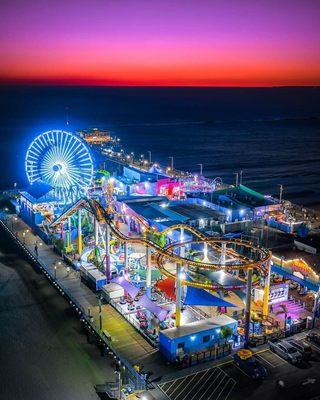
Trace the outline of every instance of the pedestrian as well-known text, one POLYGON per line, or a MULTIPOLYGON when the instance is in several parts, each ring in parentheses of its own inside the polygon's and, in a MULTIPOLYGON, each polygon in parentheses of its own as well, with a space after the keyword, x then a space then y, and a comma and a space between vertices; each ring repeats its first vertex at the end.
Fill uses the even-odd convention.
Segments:
POLYGON ((273 313, 273 304, 271 304, 270 307, 270 312, 273 313))
POLYGON ((37 258, 38 256, 38 246, 36 242, 34 248, 34 249, 36 256, 37 258))

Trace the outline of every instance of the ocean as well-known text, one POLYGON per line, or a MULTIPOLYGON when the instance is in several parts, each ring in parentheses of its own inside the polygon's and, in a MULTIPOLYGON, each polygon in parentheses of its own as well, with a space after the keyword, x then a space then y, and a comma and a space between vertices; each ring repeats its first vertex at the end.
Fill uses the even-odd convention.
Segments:
POLYGON ((220 177, 227 183, 235 182, 235 172, 243 170, 243 183, 265 194, 277 194, 281 183, 284 187, 283 198, 310 206, 320 203, 320 88, 141 88, 87 87, 1 86, 0 91, 0 189, 11 188, 16 181, 19 187, 26 185, 24 165, 25 152, 32 139, 46 129, 66 129, 73 130, 97 127, 110 130, 120 138, 126 150, 147 156, 149 149, 152 153, 152 159, 169 166, 169 157, 173 155, 175 168, 195 172, 199 172, 199 163, 203 164, 204 175, 210 178, 220 177), (68 118, 69 126, 65 126, 68 118))

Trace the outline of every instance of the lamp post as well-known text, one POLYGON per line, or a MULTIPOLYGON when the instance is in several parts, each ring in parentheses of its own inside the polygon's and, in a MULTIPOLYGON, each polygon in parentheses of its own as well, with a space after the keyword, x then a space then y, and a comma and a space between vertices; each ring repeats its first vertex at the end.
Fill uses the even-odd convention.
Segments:
POLYGON ((198 163, 200 164, 196 164, 200 166, 200 177, 202 177, 203 173, 203 164, 202 163, 198 163))
POLYGON ((149 151, 147 151, 149 155, 149 163, 151 166, 152 159, 152 155, 151 151, 147 150, 149 151))
POLYGON ((279 201, 280 205, 282 202, 283 190, 283 186, 281 183, 279 186, 279 201))
POLYGON ((61 261, 55 261, 54 266, 54 276, 56 280, 57 276, 57 263, 59 267, 60 265, 61 267, 62 262, 61 264, 61 261))
POLYGON ((101 295, 98 296, 99 312, 99 330, 102 331, 102 310, 101 295))
POLYGON ((117 392, 117 397, 119 397, 120 399, 121 393, 121 388, 122 384, 121 379, 121 372, 119 371, 114 371, 114 372, 117 376, 117 380, 118 386, 117 390, 118 394, 117 392))
POLYGON ((169 158, 171 161, 171 172, 173 172, 173 156, 170 156, 169 158))
POLYGON ((234 186, 238 187, 239 173, 234 173, 234 174, 236 177, 236 185, 234 186))

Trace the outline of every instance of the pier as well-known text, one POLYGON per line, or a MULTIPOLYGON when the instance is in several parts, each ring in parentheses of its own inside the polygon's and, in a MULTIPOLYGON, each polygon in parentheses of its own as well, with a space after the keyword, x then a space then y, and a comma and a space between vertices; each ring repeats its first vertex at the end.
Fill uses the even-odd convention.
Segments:
POLYGON ((20 251, 34 267, 39 269, 43 272, 50 282, 71 304, 83 322, 88 334, 88 340, 105 345, 106 351, 111 350, 137 389, 144 389, 146 385, 145 379, 134 370, 133 366, 143 363, 145 370, 149 369, 155 372, 161 372, 160 358, 157 351, 139 334, 137 330, 109 304, 101 304, 101 315, 99 311, 99 297, 80 281, 79 273, 68 266, 60 256, 53 251, 53 247, 45 243, 31 231, 29 226, 25 224, 22 220, 14 215, 2 214, 0 221, 0 225, 2 232, 10 236, 20 251), (38 245, 38 256, 36 256, 34 248, 36 241, 38 245), (111 338, 110 342, 103 331, 107 331, 111 338), (102 325, 100 330, 100 314, 102 325))

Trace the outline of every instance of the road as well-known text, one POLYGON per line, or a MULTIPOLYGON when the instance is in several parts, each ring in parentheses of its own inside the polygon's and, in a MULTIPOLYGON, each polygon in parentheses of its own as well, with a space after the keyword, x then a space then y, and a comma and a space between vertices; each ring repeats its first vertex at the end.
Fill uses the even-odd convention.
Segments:
POLYGON ((0 400, 32 400, 36 399, 53 400, 61 399, 68 400, 82 400, 98 399, 94 389, 94 384, 114 380, 114 373, 109 361, 101 357, 97 346, 87 344, 86 337, 82 332, 80 323, 67 303, 53 287, 49 285, 44 276, 38 273, 27 263, 16 255, 13 245, 2 235, 0 245, 0 375, 1 379, 0 400))

